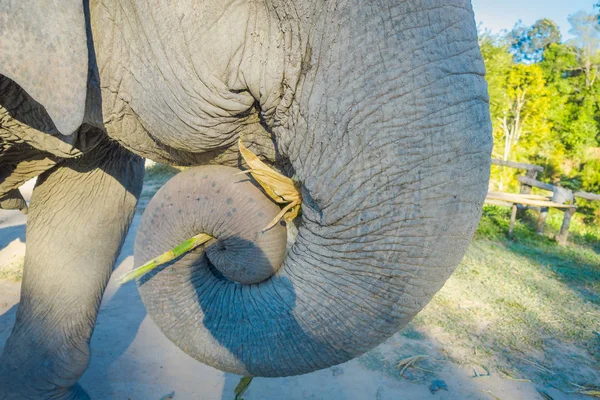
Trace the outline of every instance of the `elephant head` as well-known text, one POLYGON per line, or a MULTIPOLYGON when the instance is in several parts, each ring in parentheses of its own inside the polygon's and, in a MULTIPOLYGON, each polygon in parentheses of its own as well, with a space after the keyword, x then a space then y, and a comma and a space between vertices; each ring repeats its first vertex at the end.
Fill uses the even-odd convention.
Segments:
MULTIPOLYGON (((158 7, 159 2, 122 1, 121 10, 134 10, 113 26, 96 26, 94 8, 110 9, 99 0, 92 2, 90 41, 100 68, 90 68, 88 83, 97 72, 102 94, 102 123, 108 135, 134 153, 153 156, 140 141, 115 128, 141 132, 170 156, 229 151, 247 126, 269 141, 274 158, 266 152, 261 156, 298 182, 302 197, 301 215, 289 224, 262 230, 279 210, 247 177, 226 166, 198 166, 176 176, 157 193, 145 212, 136 239, 134 263, 138 266, 186 239, 204 231, 216 239, 139 280, 139 289, 150 316, 170 340, 196 359, 220 369, 245 375, 274 377, 306 373, 347 361, 373 348, 407 324, 444 284, 464 255, 479 220, 489 178, 491 130, 487 89, 470 0, 340 1, 294 0, 256 2, 268 20, 241 24, 249 33, 238 47, 234 42, 239 32, 236 14, 215 12, 208 6, 158 7), (221 36, 225 56, 207 51, 199 62, 192 50, 215 49, 215 42, 195 42, 194 28, 228 33, 221 36), (156 24, 155 30, 142 29, 131 40, 148 46, 121 45, 119 52, 107 53, 106 43, 117 40, 115 32, 128 33, 139 22, 156 24), (185 45, 170 58, 173 20, 184 32, 185 45), (186 12, 193 9, 213 22, 200 27, 187 23, 186 12), (197 75, 200 89, 181 81, 181 75, 190 71, 197 75), (127 56, 145 72, 136 76, 136 70, 114 60, 127 56), (165 27, 155 16, 156 11, 164 13, 165 27), (163 97, 177 99, 163 108, 163 97), (114 85, 115 70, 122 74, 114 85)), ((43 106, 59 131, 67 135, 82 121, 90 121, 90 93, 85 107, 82 65, 89 61, 80 37, 86 28, 80 2, 72 0, 52 11, 77 21, 78 33, 26 31, 58 39, 37 52, 49 62, 30 72, 4 53, 4 42, 0 43, 0 73, 16 81, 43 106), (78 58, 75 75, 62 73, 78 58), (51 87, 46 70, 55 76, 51 87)), ((0 11, 0 32, 22 32, 20 19, 7 21, 0 11)), ((25 20, 25 12, 17 7, 17 16, 25 20)), ((236 155, 233 166, 243 164, 236 155)))
POLYGON ((139 289, 149 313, 167 337, 192 357, 222 370, 244 375, 276 377, 306 373, 350 360, 381 343, 408 323, 442 286, 463 257, 478 222, 487 187, 491 141, 486 89, 473 19, 468 1, 437 2, 399 1, 381 25, 378 18, 356 16, 357 9, 333 10, 324 5, 336 23, 315 28, 321 42, 312 47, 292 109, 292 128, 274 127, 277 150, 289 160, 303 197, 302 215, 287 227, 287 250, 283 227, 261 231, 278 210, 260 191, 233 171, 211 167, 185 171, 164 186, 147 208, 136 239, 135 262, 137 266, 202 231, 217 239, 139 281, 139 289))

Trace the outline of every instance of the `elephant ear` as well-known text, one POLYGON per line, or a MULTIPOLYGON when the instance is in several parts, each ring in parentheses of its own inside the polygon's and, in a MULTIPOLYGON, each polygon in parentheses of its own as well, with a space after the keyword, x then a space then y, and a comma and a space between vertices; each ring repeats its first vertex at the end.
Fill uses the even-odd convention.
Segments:
POLYGON ((44 107, 60 133, 69 135, 76 131, 83 122, 87 90, 88 60, 87 40, 83 4, 83 0, 0 0, 0 73, 17 83, 34 99, 44 107))

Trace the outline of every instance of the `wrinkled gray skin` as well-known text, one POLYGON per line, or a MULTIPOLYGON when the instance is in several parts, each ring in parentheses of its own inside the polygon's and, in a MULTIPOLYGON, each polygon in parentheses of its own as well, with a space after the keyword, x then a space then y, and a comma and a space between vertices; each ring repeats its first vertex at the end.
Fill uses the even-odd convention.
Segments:
POLYGON ((242 168, 235 141, 240 137, 262 159, 299 181, 303 194, 302 215, 293 222, 298 231, 285 248, 285 228, 279 225, 263 235, 262 229, 278 209, 245 178, 224 167, 198 167, 181 174, 165 186, 147 208, 136 239, 135 265, 204 229, 218 238, 139 282, 140 291, 152 319, 173 342, 196 359, 226 371, 257 376, 281 376, 305 373, 340 363, 364 353, 402 328, 437 292, 461 260, 476 227, 487 187, 491 141, 487 91, 471 5, 467 0, 352 1, 348 0, 243 0, 236 2, 181 0, 117 0, 66 1, 0 0, 0 85, 0 205, 24 208, 17 187, 32 176, 40 175, 29 209, 23 290, 15 327, 0 359, 0 391, 6 399, 87 399, 77 382, 90 361, 89 343, 102 294, 129 226, 143 181, 142 157, 178 165, 219 164, 242 168))

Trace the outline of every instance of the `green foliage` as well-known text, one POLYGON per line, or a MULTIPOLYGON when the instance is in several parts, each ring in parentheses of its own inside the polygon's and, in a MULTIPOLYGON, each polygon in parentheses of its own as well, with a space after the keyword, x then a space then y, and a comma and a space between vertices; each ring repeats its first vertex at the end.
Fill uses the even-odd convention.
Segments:
POLYGON ((547 116, 550 105, 550 94, 547 88, 543 69, 538 65, 515 64, 508 52, 508 47, 504 45, 496 38, 486 35, 481 41, 482 54, 486 63, 488 84, 491 102, 490 106, 493 124, 496 147, 494 152, 496 157, 509 159, 512 152, 518 146, 520 141, 527 149, 528 145, 549 130, 547 116))
MULTIPOLYGON (((502 101, 506 90, 506 78, 512 66, 512 58, 508 51, 507 45, 500 44, 500 39, 487 33, 480 33, 480 46, 483 57, 486 63, 487 74, 486 79, 488 83, 488 89, 490 96, 490 105, 492 116, 498 116, 502 114, 502 110, 504 106, 502 101)), ((499 122, 499 118, 493 118, 493 122, 495 129, 499 122)))
POLYGON ((144 178, 144 185, 140 203, 137 208, 142 211, 145 207, 145 204, 149 201, 165 182, 185 168, 181 167, 174 167, 167 165, 157 163, 146 167, 146 172, 144 178))
POLYGON ((580 174, 582 184, 582 188, 584 191, 600 193, 600 160, 592 160, 586 163, 585 163, 580 174))
MULTIPOLYGON (((600 193, 600 78, 600 24, 597 16, 580 12, 569 17, 572 27, 570 33, 575 37, 565 43, 560 43, 560 32, 551 20, 542 19, 530 27, 519 24, 506 36, 493 36, 487 33, 480 34, 480 44, 487 70, 490 98, 490 106, 495 144, 493 157, 542 165, 546 169, 539 179, 573 189, 600 193)), ((516 191, 519 186, 515 178, 523 172, 506 168, 492 168, 492 185, 494 189, 516 191)), ((600 221, 600 202, 589 202, 579 209, 585 214, 588 221, 600 221)))
POLYGON ((158 164, 158 163, 146 168, 145 181, 156 180, 161 180, 170 178, 180 172, 182 168, 178 168, 164 164, 158 164))
POLYGON ((597 143, 596 138, 598 134, 598 124, 596 120, 595 115, 598 111, 594 100, 588 97, 578 109, 579 112, 565 129, 560 132, 560 139, 570 156, 576 160, 583 160, 586 149, 593 147, 597 143))
POLYGON ((510 51, 514 56, 515 62, 538 62, 542 61, 544 51, 549 45, 562 42, 562 37, 558 25, 550 19, 545 18, 539 20, 530 27, 524 26, 520 20, 509 34, 507 38, 510 43, 510 51))
MULTIPOLYGON (((507 78, 507 84, 505 100, 509 108, 505 110, 504 116, 510 126, 514 127, 516 137, 511 144, 508 154, 512 153, 513 147, 519 145, 518 141, 522 138, 521 149, 526 150, 537 144, 538 140, 551 128, 547 117, 550 104, 549 94, 543 74, 543 70, 536 64, 529 65, 515 64, 511 69, 507 78), (522 132, 517 132, 518 128, 522 132)), ((505 127, 504 136, 508 132, 505 127)))

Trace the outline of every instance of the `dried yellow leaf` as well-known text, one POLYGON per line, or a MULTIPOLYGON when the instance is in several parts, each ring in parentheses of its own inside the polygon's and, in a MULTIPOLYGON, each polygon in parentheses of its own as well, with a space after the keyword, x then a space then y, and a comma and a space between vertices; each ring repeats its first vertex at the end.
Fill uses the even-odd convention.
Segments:
POLYGON ((276 224, 282 218, 287 222, 292 221, 298 215, 302 201, 301 193, 298 187, 292 179, 276 171, 265 164, 253 153, 244 146, 240 137, 239 144, 240 153, 250 168, 249 170, 243 171, 243 173, 250 173, 254 179, 258 182, 268 196, 274 201, 279 204, 287 204, 275 218, 263 230, 267 230, 276 224))

